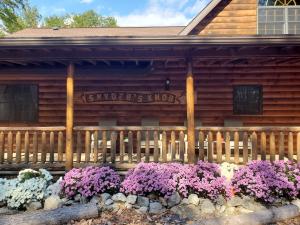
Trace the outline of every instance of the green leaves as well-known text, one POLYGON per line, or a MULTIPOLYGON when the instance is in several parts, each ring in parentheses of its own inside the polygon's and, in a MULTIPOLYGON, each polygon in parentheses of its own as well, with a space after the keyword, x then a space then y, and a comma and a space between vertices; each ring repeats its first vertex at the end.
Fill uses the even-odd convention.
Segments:
POLYGON ((47 28, 59 27, 62 28, 74 28, 95 27, 115 27, 117 26, 117 22, 115 18, 111 17, 104 17, 99 14, 93 10, 89 10, 81 14, 74 14, 59 16, 53 16, 45 18, 44 24, 43 26, 47 28))

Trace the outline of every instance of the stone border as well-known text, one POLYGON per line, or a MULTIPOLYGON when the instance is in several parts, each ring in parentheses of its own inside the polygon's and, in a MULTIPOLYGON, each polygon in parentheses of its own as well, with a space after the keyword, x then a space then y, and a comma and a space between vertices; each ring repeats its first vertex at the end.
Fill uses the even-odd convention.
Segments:
POLYGON ((231 225, 229 224, 238 225, 257 225, 273 223, 292 218, 300 215, 300 209, 299 205, 292 204, 290 205, 282 206, 277 208, 273 207, 273 208, 267 210, 263 210, 251 213, 243 214, 235 216, 223 217, 215 218, 193 223, 192 225, 231 225))

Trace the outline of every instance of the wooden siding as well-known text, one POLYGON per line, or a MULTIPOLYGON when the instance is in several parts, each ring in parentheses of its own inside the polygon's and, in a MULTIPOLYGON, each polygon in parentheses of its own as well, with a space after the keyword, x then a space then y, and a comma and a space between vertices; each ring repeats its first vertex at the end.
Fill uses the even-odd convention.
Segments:
MULTIPOLYGON (((196 64, 194 68, 195 86, 197 93, 197 103, 195 107, 195 114, 196 120, 200 120, 204 126, 224 126, 224 119, 237 119, 242 121, 245 126, 300 126, 300 66, 272 65, 264 66, 260 64, 242 65, 219 65, 219 66, 196 64), (251 116, 236 116, 232 114, 232 91, 234 85, 244 85, 246 84, 259 84, 263 86, 263 115, 251 116)), ((102 75, 96 70, 81 70, 75 77, 75 94, 82 91, 100 91, 104 90, 131 91, 151 91, 164 90, 164 82, 168 77, 171 81, 171 90, 185 90, 186 66, 182 63, 156 63, 155 68, 151 75, 146 76, 130 75, 118 75, 110 76, 102 75)), ((55 69, 49 70, 20 70, 14 74, 1 71, 0 84, 19 83, 39 84, 39 123, 25 124, 8 124, 1 121, 0 126, 28 126, 56 126, 65 125, 66 83, 64 71, 55 69)), ((107 105, 93 104, 75 104, 75 126, 96 126, 101 119, 110 118, 118 118, 118 125, 141 125, 141 118, 154 117, 159 119, 162 126, 183 126, 186 119, 186 107, 182 105, 167 105, 111 104, 107 105)))
POLYGON ((190 34, 197 35, 253 35, 257 34, 257 0, 247 0, 249 1, 241 0, 224 0, 215 7, 196 27, 190 34))

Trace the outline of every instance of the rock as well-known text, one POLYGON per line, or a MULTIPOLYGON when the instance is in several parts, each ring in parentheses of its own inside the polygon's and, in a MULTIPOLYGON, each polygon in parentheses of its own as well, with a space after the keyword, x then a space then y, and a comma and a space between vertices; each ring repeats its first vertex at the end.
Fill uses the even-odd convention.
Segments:
POLYGON ((57 179, 57 182, 49 186, 48 185, 47 191, 46 191, 48 195, 59 195, 61 193, 61 189, 62 189, 60 184, 62 180, 62 177, 60 177, 58 181, 57 179))
POLYGON ((159 201, 163 206, 167 207, 168 204, 165 198, 161 197, 159 197, 159 201))
POLYGON ((64 198, 63 201, 65 206, 70 206, 74 204, 76 203, 72 200, 68 199, 65 200, 64 198))
POLYGON ((291 204, 296 205, 300 210, 300 199, 296 199, 295 201, 294 199, 291 203, 291 204))
POLYGON ((137 212, 142 214, 146 214, 148 210, 148 207, 140 207, 137 211, 137 212))
POLYGON ((81 196, 80 199, 80 203, 83 204, 87 204, 88 202, 88 198, 87 198, 83 196, 81 196))
POLYGON ((75 195, 74 200, 74 201, 79 202, 80 202, 81 196, 82 195, 79 194, 75 195))
POLYGON ((230 207, 242 206, 244 203, 244 201, 241 197, 235 196, 233 197, 228 201, 227 200, 227 205, 230 207))
POLYGON ((219 206, 221 205, 217 205, 216 208, 217 211, 222 214, 224 211, 225 213, 226 207, 225 205, 219 206))
POLYGON ((111 195, 107 193, 103 193, 100 195, 102 203, 103 202, 107 202, 105 201, 111 198, 111 195))
POLYGON ((227 216, 234 215, 237 213, 236 210, 236 208, 234 207, 228 206, 230 207, 227 207, 223 213, 227 216))
POLYGON ((60 198, 60 197, 56 195, 52 195, 45 199, 44 208, 44 210, 51 210, 56 209, 62 207, 63 203, 63 202, 60 198))
POLYGON ((112 200, 116 202, 126 202, 127 200, 126 196, 122 193, 118 193, 112 196, 112 200))
MULTIPOLYGON (((186 205, 190 204, 188 198, 185 198, 181 200, 183 201, 179 202, 181 203, 179 204, 186 205)), ((200 202, 200 199, 199 200, 200 202)))
POLYGON ((30 202, 30 203, 26 205, 26 210, 29 211, 33 211, 37 210, 42 209, 42 205, 41 202, 30 202))
POLYGON ((168 205, 170 208, 174 206, 179 204, 181 202, 181 198, 178 192, 174 192, 176 193, 173 193, 167 201, 168 205))
POLYGON ((100 197, 96 196, 94 196, 90 201, 90 203, 99 204, 100 200, 101 201, 100 197))
POLYGON ((182 218, 187 218, 191 220, 195 220, 196 218, 200 218, 202 216, 200 208, 194 205, 184 205, 180 204, 180 205, 175 206, 170 209, 174 214, 178 215, 182 218))
POLYGON ((251 211, 258 211, 268 209, 265 206, 258 202, 254 201, 254 199, 246 201, 242 204, 243 208, 244 208, 251 211))
POLYGON ((105 202, 105 205, 108 206, 113 204, 115 202, 111 199, 107 199, 105 202))
POLYGON ((200 200, 196 194, 190 194, 188 197, 188 203, 191 204, 195 205, 199 205, 200 200))
POLYGON ((201 201, 201 205, 200 206, 202 214, 210 214, 214 213, 216 209, 214 205, 209 199, 204 199, 206 200, 201 201))
POLYGON ((156 214, 161 213, 163 208, 161 204, 158 202, 151 202, 149 206, 149 213, 156 214))
POLYGON ((216 204, 221 206, 225 205, 227 201, 226 200, 223 196, 219 196, 216 201, 216 204))
POLYGON ((127 195, 126 203, 129 204, 133 204, 131 205, 135 204, 137 200, 137 196, 135 195, 129 195, 128 197, 127 195))
POLYGON ((149 205, 149 199, 146 197, 138 196, 137 199, 137 205, 140 207, 148 207, 149 205))
POLYGON ((243 208, 245 207, 239 206, 235 208, 237 209, 236 210, 240 213, 244 214, 251 213, 254 211, 247 209, 243 208))
POLYGON ((132 209, 133 207, 133 205, 129 203, 126 202, 124 205, 125 208, 128 209, 132 209))
POLYGON ((6 207, 1 207, 0 210, 0 216, 5 215, 12 215, 17 214, 20 212, 17 210, 12 210, 6 207))

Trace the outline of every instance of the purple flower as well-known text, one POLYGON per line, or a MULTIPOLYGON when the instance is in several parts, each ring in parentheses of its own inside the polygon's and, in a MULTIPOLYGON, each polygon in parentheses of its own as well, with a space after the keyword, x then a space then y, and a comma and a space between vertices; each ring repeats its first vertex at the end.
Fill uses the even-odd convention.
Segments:
POLYGON ((115 171, 108 167, 88 167, 84 168, 78 168, 80 169, 75 168, 65 174, 64 178, 61 184, 63 192, 67 197, 71 198, 78 194, 79 194, 85 197, 91 197, 97 194, 105 192, 113 192, 119 189, 120 183, 120 177, 115 171))

